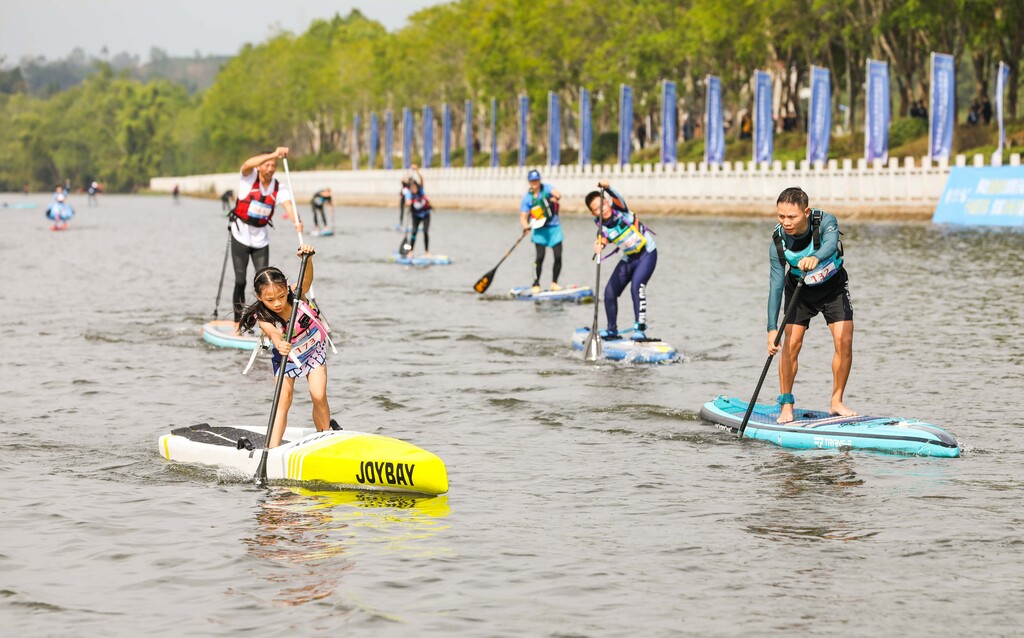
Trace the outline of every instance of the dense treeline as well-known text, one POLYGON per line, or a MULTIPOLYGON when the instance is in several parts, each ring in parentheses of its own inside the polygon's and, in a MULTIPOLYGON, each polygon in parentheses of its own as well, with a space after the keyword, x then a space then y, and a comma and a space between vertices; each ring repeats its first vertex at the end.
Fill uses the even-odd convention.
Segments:
POLYGON ((475 100, 475 128, 482 133, 488 127, 490 98, 499 100, 499 148, 507 164, 515 153, 515 96, 525 93, 531 97, 531 147, 542 145, 547 91, 556 89, 562 97, 564 146, 573 149, 580 86, 594 92, 595 161, 612 157, 613 147, 600 141, 616 129, 618 87, 622 82, 635 88, 638 129, 650 139, 658 131, 659 82, 665 78, 679 82, 680 111, 696 120, 703 111, 704 77, 711 72, 722 77, 726 104, 733 113, 749 106, 752 72, 769 69, 778 80, 782 111, 802 112, 799 90, 805 86, 812 63, 832 69, 834 101, 849 108, 848 132, 860 129, 866 59, 888 60, 893 85, 894 117, 906 116, 913 101, 927 97, 930 51, 953 53, 972 85, 961 86, 960 97, 993 93, 995 65, 1001 58, 1011 66, 1008 111, 1016 116, 1020 62, 1024 49, 1024 0, 608 0, 598 3, 580 0, 459 0, 413 14, 407 27, 392 34, 354 10, 348 17, 315 21, 303 35, 282 34, 258 45, 248 45, 224 65, 213 86, 195 98, 165 82, 140 83, 104 70, 80 86, 43 101, 23 95, 0 97, 0 111, 7 125, 0 132, 0 147, 25 161, 0 169, 0 186, 48 184, 63 175, 77 180, 96 175, 113 188, 137 188, 150 174, 234 170, 243 158, 261 149, 285 143, 294 149, 296 166, 339 166, 351 147, 353 116, 363 114, 362 151, 366 153, 366 113, 395 111, 396 151, 399 147, 401 108, 414 107, 419 130, 422 105, 453 104, 456 147, 462 144, 462 101, 475 100))

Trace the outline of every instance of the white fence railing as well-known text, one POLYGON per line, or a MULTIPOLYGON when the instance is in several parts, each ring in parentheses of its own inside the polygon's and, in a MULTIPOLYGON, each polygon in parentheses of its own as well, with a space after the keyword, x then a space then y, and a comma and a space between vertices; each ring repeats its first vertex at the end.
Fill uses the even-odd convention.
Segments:
MULTIPOLYGON (((814 204, 826 207, 869 205, 930 207, 940 199, 949 171, 948 162, 908 157, 870 164, 863 160, 833 160, 811 166, 805 160, 756 164, 752 162, 726 162, 721 166, 692 163, 665 166, 656 164, 526 167, 423 169, 426 191, 434 200, 466 200, 466 204, 490 200, 518 200, 526 190, 526 174, 530 167, 540 170, 545 181, 556 185, 568 202, 580 202, 602 176, 606 178, 632 202, 647 200, 690 206, 710 205, 773 206, 779 192, 788 186, 799 186, 809 193, 814 204)), ((397 197, 404 169, 389 170, 333 171, 296 171, 290 175, 297 200, 304 203, 319 189, 331 187, 337 200, 376 200, 389 205, 397 197)), ((151 178, 150 189, 170 193, 177 184, 184 193, 219 193, 239 187, 236 173, 151 178)), ((1009 165, 1020 166, 1020 153, 1009 155, 1009 165)), ((985 157, 975 154, 971 165, 985 166, 985 157)), ((957 155, 955 165, 967 166, 967 156, 957 155)), ((283 180, 282 168, 277 176, 283 180)))

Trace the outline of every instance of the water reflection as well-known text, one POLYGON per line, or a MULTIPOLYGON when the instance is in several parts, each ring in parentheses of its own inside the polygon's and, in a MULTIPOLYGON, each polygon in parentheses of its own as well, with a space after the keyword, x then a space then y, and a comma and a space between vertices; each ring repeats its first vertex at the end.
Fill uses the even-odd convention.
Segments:
POLYGON ((253 571, 280 589, 273 602, 287 606, 296 606, 321 600, 333 594, 347 571, 353 568, 359 555, 378 550, 400 553, 403 559, 448 554, 448 550, 417 543, 451 527, 440 521, 451 513, 446 497, 419 497, 400 494, 314 490, 297 487, 275 487, 268 491, 255 512, 257 527, 254 536, 242 539, 252 557, 274 564, 277 568, 258 567, 253 571))

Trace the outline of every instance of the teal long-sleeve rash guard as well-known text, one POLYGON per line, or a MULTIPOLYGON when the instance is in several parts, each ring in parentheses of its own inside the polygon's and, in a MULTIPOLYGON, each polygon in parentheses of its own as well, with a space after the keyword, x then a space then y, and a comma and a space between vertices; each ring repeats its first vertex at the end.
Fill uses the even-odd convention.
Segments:
MULTIPOLYGON (((778 328, 778 317, 783 297, 785 278, 785 266, 780 262, 778 252, 773 239, 769 244, 770 280, 770 290, 767 309, 767 328, 769 332, 778 328)), ((835 216, 823 211, 820 226, 821 247, 810 255, 818 258, 819 262, 823 262, 833 256, 838 251, 839 234, 838 223, 835 216)), ((806 232, 799 236, 792 236, 782 233, 785 250, 797 252, 805 250, 812 240, 812 230, 809 224, 806 232)), ((805 274, 798 269, 792 266, 792 274, 800 278, 805 274)))

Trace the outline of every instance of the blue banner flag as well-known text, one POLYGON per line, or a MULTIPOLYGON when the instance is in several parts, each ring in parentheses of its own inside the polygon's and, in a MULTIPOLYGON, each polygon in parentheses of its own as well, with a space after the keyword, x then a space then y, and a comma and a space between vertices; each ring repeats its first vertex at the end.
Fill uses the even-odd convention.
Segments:
POLYGON ((807 159, 810 163, 827 161, 830 141, 831 121, 831 101, 830 70, 822 67, 811 66, 811 90, 808 121, 807 159))
POLYGON ((393 122, 393 113, 389 108, 385 114, 385 139, 384 162, 384 169, 391 170, 394 168, 393 163, 393 133, 394 129, 393 122))
POLYGON ((521 167, 525 166, 527 154, 527 127, 528 121, 529 99, 526 95, 519 96, 519 142, 518 165, 521 167))
POLYGON ((955 123, 955 77, 953 56, 932 52, 931 57, 930 113, 929 157, 936 160, 943 158, 948 159, 952 153, 953 130, 955 123))
POLYGON ((618 144, 619 156, 619 166, 629 164, 632 144, 633 102, 633 95, 631 87, 623 84, 620 88, 619 123, 619 140, 618 144))
POLYGON ((758 163, 769 163, 773 161, 774 141, 773 96, 773 85, 771 73, 762 71, 755 71, 755 92, 753 124, 753 162, 758 163))
POLYGON ((401 110, 401 168, 408 168, 412 164, 413 152, 413 110, 408 107, 401 110))
POLYGON ((867 87, 865 125, 865 146, 864 157, 869 163, 878 160, 888 162, 888 135, 891 116, 890 105, 889 80, 888 63, 869 59, 867 63, 867 87))
POLYGON ((580 137, 579 164, 581 166, 589 165, 591 160, 592 136, 591 111, 591 97, 588 89, 580 87, 580 111, 579 115, 580 137))
POLYGON ((662 89, 661 118, 662 122, 661 133, 661 164, 675 164, 677 160, 677 133, 678 129, 677 110, 676 83, 669 81, 662 81, 662 89))
POLYGON ((1001 161, 1005 140, 1004 115, 1004 92, 1006 88, 1009 76, 1009 66, 1000 60, 998 67, 996 85, 996 114, 999 130, 998 146, 994 154, 999 156, 1001 161))
POLYGON ((359 170, 359 147, 360 125, 360 116, 358 113, 354 115, 354 123, 352 137, 352 162, 353 170, 359 170))
POLYGON ((423 111, 423 124, 424 130, 423 135, 424 139, 422 164, 423 168, 430 168, 433 156, 434 140, 434 118, 431 106, 424 106, 423 111))
POLYGON ((370 113, 370 120, 369 154, 369 168, 374 170, 376 163, 376 156, 379 145, 379 120, 376 113, 370 113))
POLYGON ((724 162, 725 150, 725 145, 722 103, 722 90, 720 78, 709 74, 706 79, 705 142, 705 162, 709 165, 720 165, 724 162))
POLYGON ((473 162, 474 140, 472 124, 473 116, 472 100, 465 100, 465 141, 466 145, 465 152, 465 167, 473 167, 473 162))
POLYGON ((560 112, 559 99, 557 94, 553 92, 549 92, 548 97, 548 165, 556 165, 560 164, 560 143, 561 139, 560 122, 560 112))
POLYGON ((491 103, 491 112, 490 139, 491 143, 490 148, 490 165, 493 169, 499 166, 499 160, 497 148, 496 126, 497 118, 497 102, 496 98, 492 98, 491 103))
POLYGON ((451 168, 451 112, 449 104, 444 102, 442 117, 442 168, 451 168))

